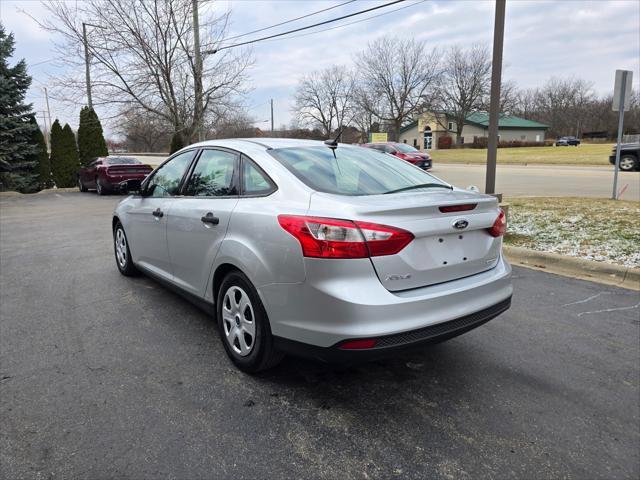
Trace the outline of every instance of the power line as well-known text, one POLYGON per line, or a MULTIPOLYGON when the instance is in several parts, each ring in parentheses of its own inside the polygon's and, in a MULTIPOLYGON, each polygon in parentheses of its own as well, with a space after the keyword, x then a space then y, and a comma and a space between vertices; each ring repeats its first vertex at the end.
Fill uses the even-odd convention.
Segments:
POLYGON ((385 12, 378 14, 362 19, 328 28, 319 30, 312 32, 296 35, 291 36, 284 39, 272 39, 267 41, 275 41, 291 39, 298 38, 328 31, 359 23, 367 21, 376 18, 394 13, 398 11, 412 7, 425 2, 428 0, 420 0, 416 2, 387 12, 385 12))
POLYGON ((219 48, 207 51, 206 53, 215 53, 222 50, 255 43, 266 40, 301 31, 327 24, 362 14, 399 3, 406 1, 404 0, 396 0, 391 2, 390 2, 346 15, 307 26, 284 32, 257 39, 239 43, 220 47, 219 48))
POLYGON ((231 37, 225 38, 224 41, 238 38, 242 37, 277 27, 283 25, 305 18, 327 11, 340 7, 347 4, 352 3, 357 0, 350 0, 343 3, 307 14, 302 16, 291 19, 274 25, 262 28, 249 32, 231 37))

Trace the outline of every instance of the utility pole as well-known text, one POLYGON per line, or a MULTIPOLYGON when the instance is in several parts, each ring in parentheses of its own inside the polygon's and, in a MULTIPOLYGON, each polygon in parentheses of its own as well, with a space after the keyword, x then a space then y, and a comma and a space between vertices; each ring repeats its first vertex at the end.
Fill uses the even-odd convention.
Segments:
MULTIPOLYGON (((52 125, 50 109, 49 105, 48 92, 46 87, 44 87, 45 99, 46 101, 47 111, 49 122, 49 124, 50 130, 52 125)), ((50 148, 50 143, 49 146, 50 148)))
POLYGON ((83 40, 85 56, 85 75, 87 94, 87 104, 90 109, 93 109, 91 90, 90 69, 90 54, 88 46, 87 31, 86 27, 90 26, 98 28, 105 29, 105 27, 88 23, 82 23, 83 35, 83 40))
POLYGON ((274 123, 273 106, 273 99, 270 99, 270 103, 271 121, 271 132, 275 131, 274 130, 274 123))
POLYGON ((486 194, 495 194, 495 189, 498 137, 498 127, 499 119, 501 78, 503 45, 506 0, 496 0, 493 45, 492 68, 489 117, 487 161, 485 191, 486 194))
POLYGON ((195 69, 194 74, 195 105, 194 112, 198 141, 204 141, 203 122, 203 108, 202 101, 203 94, 202 71, 202 62, 200 48, 199 25, 198 0, 192 0, 193 18, 194 42, 195 69))
POLYGON ((88 43, 86 31, 86 23, 82 22, 83 34, 83 38, 85 57, 85 75, 87 94, 87 100, 89 108, 92 109, 91 85, 90 80, 90 55, 88 49, 88 43))
POLYGON ((49 129, 47 125, 47 113, 44 109, 42 112, 41 110, 43 120, 44 128, 44 135, 46 147, 49 153, 50 149, 49 129))

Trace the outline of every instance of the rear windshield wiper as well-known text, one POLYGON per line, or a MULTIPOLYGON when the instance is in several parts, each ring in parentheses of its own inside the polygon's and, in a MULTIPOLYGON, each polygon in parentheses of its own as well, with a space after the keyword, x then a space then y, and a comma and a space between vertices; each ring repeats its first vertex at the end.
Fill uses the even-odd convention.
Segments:
POLYGON ((423 188, 440 188, 453 189, 453 187, 448 185, 436 183, 426 183, 422 184, 419 184, 401 188, 399 189, 384 192, 384 194, 389 194, 416 189, 423 188))

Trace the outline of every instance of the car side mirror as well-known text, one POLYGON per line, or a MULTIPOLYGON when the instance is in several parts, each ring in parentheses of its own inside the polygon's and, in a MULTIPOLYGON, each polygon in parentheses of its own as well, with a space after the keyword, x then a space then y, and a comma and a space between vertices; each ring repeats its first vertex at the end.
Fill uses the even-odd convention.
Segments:
POLYGON ((478 187, 474 185, 471 185, 467 187, 467 190, 472 192, 479 193, 480 191, 478 187))
POLYGON ((142 193, 141 181, 138 179, 131 179, 121 182, 119 185, 119 189, 120 193, 124 194, 137 193, 142 193))

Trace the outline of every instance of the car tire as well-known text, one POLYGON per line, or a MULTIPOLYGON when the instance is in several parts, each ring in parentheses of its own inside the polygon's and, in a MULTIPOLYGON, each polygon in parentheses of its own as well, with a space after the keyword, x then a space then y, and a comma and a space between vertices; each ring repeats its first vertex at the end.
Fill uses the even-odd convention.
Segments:
POLYGON ((122 224, 118 221, 113 231, 114 247, 114 253, 117 266, 121 274, 125 276, 136 276, 140 273, 133 263, 127 238, 122 224))
POLYGON ((227 354, 233 363, 243 372, 251 374, 273 367, 280 362, 284 355, 275 349, 267 314, 256 290, 247 277, 239 271, 231 271, 223 280, 217 294, 216 313, 220 338, 227 354))
POLYGON ((78 187, 80 192, 87 192, 88 190, 87 188, 82 181, 81 177, 79 175, 78 178, 78 187))
POLYGON ((638 168, 638 162, 637 158, 632 155, 624 155, 620 157, 619 169, 622 171, 633 171, 638 168))
POLYGON ((106 194, 107 193, 105 189, 101 183, 100 178, 96 178, 96 193, 101 196, 106 194))

